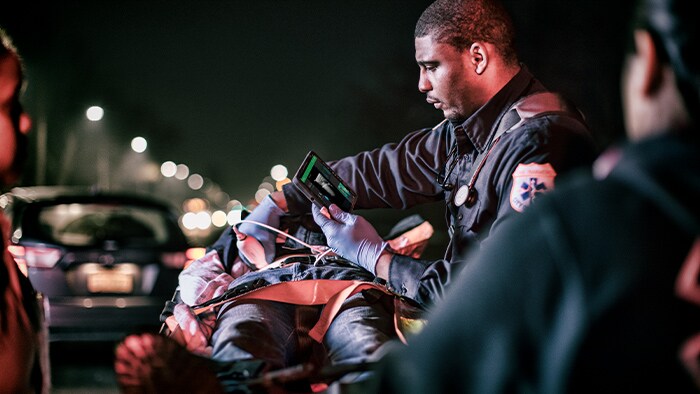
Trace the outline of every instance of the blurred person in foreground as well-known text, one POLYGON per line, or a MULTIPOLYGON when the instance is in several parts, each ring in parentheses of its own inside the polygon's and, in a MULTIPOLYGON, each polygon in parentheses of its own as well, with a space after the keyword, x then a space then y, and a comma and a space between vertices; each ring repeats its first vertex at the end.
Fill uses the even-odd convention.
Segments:
MULTIPOLYGON (((28 280, 22 273, 7 249, 7 244, 10 238, 10 225, 0 210, 0 232, 2 236, 0 243, 0 257, 2 261, 0 268, 0 393, 48 393, 50 382, 46 336, 42 313, 35 291, 28 280)), ((31 121, 28 115, 24 112, 20 103, 20 96, 23 86, 23 71, 20 57, 10 38, 4 30, 0 27, 0 188, 3 189, 15 183, 20 176, 22 167, 27 155, 27 134, 31 126, 31 121)))
MULTIPOLYGON (((310 201, 290 184, 262 201, 246 219, 279 229, 284 218, 302 216, 315 231, 321 232, 331 249, 349 263, 345 265, 292 263, 282 268, 266 269, 278 252, 277 233, 245 220, 236 230, 261 244, 256 255, 239 254, 256 270, 234 279, 234 270, 215 252, 189 266, 203 268, 194 276, 195 268, 187 269, 180 276, 180 293, 185 306, 196 306, 202 293, 210 296, 248 283, 251 287, 310 279, 349 279, 371 283, 398 300, 408 299, 426 309, 439 298, 464 264, 455 257, 484 243, 505 224, 554 187, 555 180, 571 169, 590 165, 595 155, 594 144, 582 114, 564 98, 548 90, 517 58, 513 23, 504 5, 499 0, 437 0, 425 9, 415 27, 415 59, 419 68, 418 89, 426 95, 426 101, 444 114, 445 120, 435 126, 412 131, 397 142, 328 163, 358 195, 356 209, 386 208, 403 209, 440 201, 445 203, 451 238, 443 259, 429 261, 399 253, 380 237, 370 223, 362 217, 331 206, 329 215, 313 209, 310 201)), ((309 326, 323 319, 299 320, 299 306, 270 300, 228 304, 206 321, 201 315, 188 320, 186 311, 174 310, 181 328, 209 350, 213 360, 230 363, 253 359, 264 360, 273 371, 300 363, 298 342, 309 341, 309 326)), ((376 295, 364 290, 348 298, 330 324, 320 342, 333 365, 371 360, 385 342, 395 339, 393 315, 384 311, 376 295)), ((175 354, 175 346, 160 337, 128 336, 117 350, 115 368, 123 387, 136 389, 153 384, 159 371, 140 367, 157 364, 168 365, 158 353, 175 354)), ((232 230, 227 244, 237 243, 232 230)), ((198 354, 207 354, 193 347, 198 354)))
POLYGON ((678 393, 700 392, 700 131, 698 121, 700 114, 700 38, 694 0, 639 0, 636 5, 622 76, 623 111, 628 141, 600 157, 594 168, 594 177, 571 178, 494 236, 494 242, 469 258, 473 260, 429 318, 429 325, 406 347, 384 358, 376 391, 384 393, 481 393, 651 392, 678 393))

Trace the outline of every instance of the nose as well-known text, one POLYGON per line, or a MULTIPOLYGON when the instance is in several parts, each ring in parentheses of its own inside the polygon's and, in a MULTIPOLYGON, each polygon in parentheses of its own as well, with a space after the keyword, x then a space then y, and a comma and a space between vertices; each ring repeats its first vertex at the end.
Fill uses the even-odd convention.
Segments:
POLYGON ((20 114, 19 121, 19 131, 23 134, 28 134, 32 126, 32 121, 29 115, 28 114, 24 112, 20 114))
POLYGON ((425 69, 421 69, 419 73, 419 77, 418 88, 421 93, 425 93, 431 90, 432 90, 432 86, 430 83, 429 79, 427 77, 425 69))

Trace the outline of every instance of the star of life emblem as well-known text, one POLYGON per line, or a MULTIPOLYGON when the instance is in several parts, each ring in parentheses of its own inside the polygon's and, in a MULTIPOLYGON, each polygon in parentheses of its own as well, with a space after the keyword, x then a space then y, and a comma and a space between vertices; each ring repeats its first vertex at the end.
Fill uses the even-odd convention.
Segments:
POLYGON ((557 174, 549 163, 540 164, 536 163, 520 164, 512 174, 513 180, 510 196, 510 203, 512 208, 517 212, 521 212, 537 198, 541 195, 554 189, 554 180, 557 174))

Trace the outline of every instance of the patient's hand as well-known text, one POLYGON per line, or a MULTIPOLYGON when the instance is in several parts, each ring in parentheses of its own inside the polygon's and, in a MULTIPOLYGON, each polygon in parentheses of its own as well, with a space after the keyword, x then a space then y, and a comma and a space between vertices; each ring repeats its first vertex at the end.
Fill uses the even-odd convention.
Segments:
MULTIPOLYGON (((180 273, 179 278, 179 287, 181 300, 191 306, 199 304, 209 300, 222 294, 228 289, 228 285, 236 278, 231 274, 227 273, 218 255, 215 251, 211 251, 201 258, 196 260, 180 273)), ((245 273, 239 268, 239 276, 245 273)))
POLYGON ((191 308, 184 304, 177 304, 174 309, 174 315, 182 332, 185 339, 187 351, 204 356, 211 356, 212 349, 209 343, 212 334, 216 323, 216 314, 212 312, 207 312, 199 315, 195 315, 191 308))
POLYGON ((231 272, 231 276, 234 278, 238 278, 244 275, 249 272, 253 272, 250 268, 240 257, 236 257, 232 266, 231 272))

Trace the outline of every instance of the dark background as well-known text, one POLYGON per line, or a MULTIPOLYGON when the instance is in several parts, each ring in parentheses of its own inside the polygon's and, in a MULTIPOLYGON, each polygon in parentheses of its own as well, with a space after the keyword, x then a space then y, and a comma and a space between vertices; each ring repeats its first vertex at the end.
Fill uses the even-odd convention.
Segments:
MULTIPOLYGON (((417 19, 430 0, 373 0, 333 1, 329 0, 197 1, 172 0, 168 1, 85 1, 21 2, 0 13, 0 24, 12 35, 26 62, 29 84, 23 101, 35 122, 29 166, 22 184, 97 184, 96 161, 106 154, 110 163, 110 186, 143 188, 181 201, 189 191, 160 181, 143 181, 144 163, 161 163, 167 160, 185 164, 206 178, 207 185, 247 204, 273 165, 284 164, 293 173, 310 148, 329 160, 400 139, 407 132, 439 123, 441 116, 417 90, 418 69, 414 62, 413 29, 417 19), (105 108, 105 119, 97 124, 87 124, 84 109, 95 104, 105 108), (150 143, 146 154, 136 155, 128 148, 131 138, 143 135, 150 143), (45 137, 45 151, 38 140, 45 137)), ((594 1, 506 0, 516 23, 521 60, 551 89, 563 92, 583 109, 601 149, 623 136, 618 89, 627 2, 594 1)), ((383 232, 403 214, 382 214, 377 228, 383 232)), ((442 208, 438 206, 422 211, 434 222, 441 222, 442 208)))

